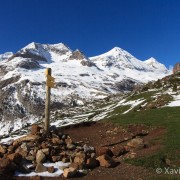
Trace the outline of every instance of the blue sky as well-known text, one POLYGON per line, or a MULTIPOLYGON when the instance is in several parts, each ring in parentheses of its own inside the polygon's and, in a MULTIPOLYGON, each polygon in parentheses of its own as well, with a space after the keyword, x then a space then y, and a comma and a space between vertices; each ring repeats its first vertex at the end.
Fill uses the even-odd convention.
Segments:
POLYGON ((172 65, 180 61, 180 0, 28 0, 7 0, 5 1, 0 1, 0 54, 9 51, 15 52, 31 42, 48 43, 50 44, 62 42, 68 45, 72 50, 79 49, 83 51, 88 56, 98 55, 107 51, 116 46, 123 48, 139 59, 144 60, 153 56, 159 61, 167 66, 172 65))

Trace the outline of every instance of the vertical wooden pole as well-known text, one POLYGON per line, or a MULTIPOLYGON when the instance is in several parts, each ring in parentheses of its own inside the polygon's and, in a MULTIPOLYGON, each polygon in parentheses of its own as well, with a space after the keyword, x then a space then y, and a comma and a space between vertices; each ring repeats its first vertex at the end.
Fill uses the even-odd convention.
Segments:
MULTIPOLYGON (((51 88, 46 85, 46 95, 45 110, 45 131, 48 132, 49 132, 50 117, 50 95, 51 91, 50 90, 51 88)), ((47 74, 51 76, 51 68, 47 68, 47 74)))

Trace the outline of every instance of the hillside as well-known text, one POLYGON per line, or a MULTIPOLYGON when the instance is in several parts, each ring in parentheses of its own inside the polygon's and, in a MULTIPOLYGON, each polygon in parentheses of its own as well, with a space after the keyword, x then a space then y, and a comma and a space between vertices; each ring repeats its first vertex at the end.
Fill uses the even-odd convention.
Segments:
MULTIPOLYGON (((77 148, 85 143, 84 147, 95 147, 97 158, 100 152, 107 153, 114 159, 111 163, 115 161, 118 165, 108 169, 103 167, 92 166, 97 168, 88 171, 83 169, 79 172, 83 174, 76 174, 77 177, 86 176, 82 179, 104 179, 112 177, 114 179, 121 177, 124 179, 138 178, 145 179, 147 174, 150 179, 159 179, 178 178, 178 174, 167 174, 165 168, 170 168, 176 171, 179 166, 179 139, 180 135, 179 130, 180 92, 180 74, 177 73, 147 84, 142 86, 137 86, 133 92, 129 92, 125 94, 120 94, 112 95, 104 99, 95 101, 90 103, 85 107, 78 108, 78 107, 68 109, 68 111, 59 110, 51 113, 51 132, 56 137, 55 139, 48 137, 35 143, 36 148, 40 147, 40 142, 42 147, 46 140, 49 143, 55 143, 52 147, 57 149, 57 143, 56 141, 58 132, 62 135, 62 133, 70 135, 77 148), (89 122, 103 120, 97 123, 91 123, 89 122), (57 127, 61 127, 57 132, 57 127), (131 171, 130 175, 127 171, 131 171), (160 173, 156 170, 161 170, 160 173), (62 127, 68 125, 68 127, 62 127)), ((11 134, 9 137, 1 139, 1 143, 9 145, 12 141, 12 139, 17 139, 22 140, 32 136, 33 128, 24 128, 24 129, 11 134), (25 137, 24 135, 28 133, 25 137)), ((29 173, 28 169, 24 170, 20 169, 15 173, 17 180, 20 178, 17 176, 26 176, 21 179, 29 179, 29 176, 33 176, 37 175, 54 177, 54 179, 63 178, 62 176, 58 177, 64 172, 58 170, 53 173, 48 173, 34 172, 29 173)), ((49 167, 68 166, 66 163, 58 162, 52 159, 53 163, 44 163, 45 166, 49 167)), ((32 146, 31 142, 27 142, 18 147, 32 146)), ((39 121, 39 125, 42 126, 42 121, 39 121)), ((71 162, 72 167, 76 166, 71 162)), ((32 158, 30 154, 27 158, 32 158)), ((62 162, 66 162, 63 158, 62 162)))

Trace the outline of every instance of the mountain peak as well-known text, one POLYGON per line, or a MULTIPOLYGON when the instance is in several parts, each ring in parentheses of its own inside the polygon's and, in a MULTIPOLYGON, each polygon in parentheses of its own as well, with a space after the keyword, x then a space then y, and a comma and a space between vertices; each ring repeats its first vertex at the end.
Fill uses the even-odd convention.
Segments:
POLYGON ((150 64, 157 63, 159 62, 153 57, 150 58, 144 61, 146 64, 150 64))

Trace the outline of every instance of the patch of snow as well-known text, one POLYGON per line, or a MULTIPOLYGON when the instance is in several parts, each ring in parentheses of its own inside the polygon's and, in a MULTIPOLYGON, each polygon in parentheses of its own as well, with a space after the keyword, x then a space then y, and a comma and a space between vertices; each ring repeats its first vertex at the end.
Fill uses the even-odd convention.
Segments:
MULTIPOLYGON (((26 174, 21 173, 17 171, 15 172, 15 176, 25 176, 23 177, 37 176, 52 177, 56 177, 60 176, 63 172, 64 171, 59 168, 63 166, 64 166, 68 167, 69 163, 64 163, 60 161, 59 162, 51 163, 43 163, 43 165, 47 167, 54 166, 55 170, 55 172, 53 173, 49 173, 48 171, 40 173, 33 172, 26 174)), ((31 166, 30 164, 29 166, 31 166)))
POLYGON ((172 97, 175 99, 166 106, 173 107, 180 106, 180 95, 175 95, 172 97))
POLYGON ((121 114, 125 114, 132 110, 133 108, 145 101, 145 99, 137 99, 139 100, 129 101, 123 104, 124 106, 127 105, 131 105, 130 109, 129 109, 121 114))

